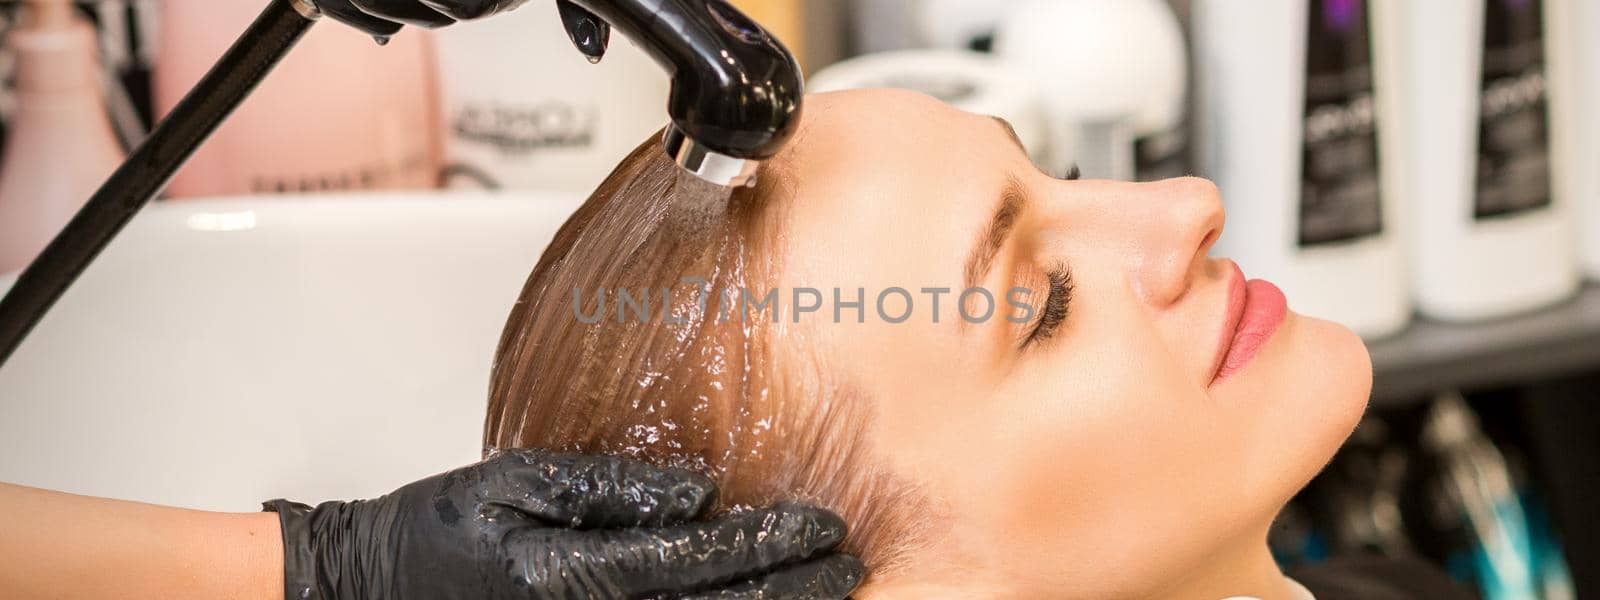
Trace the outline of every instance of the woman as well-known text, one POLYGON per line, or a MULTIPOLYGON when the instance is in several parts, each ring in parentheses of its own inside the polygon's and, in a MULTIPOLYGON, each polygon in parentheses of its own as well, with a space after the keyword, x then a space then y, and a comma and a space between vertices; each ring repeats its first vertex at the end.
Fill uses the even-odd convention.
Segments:
POLYGON ((1035 169, 1004 122, 959 111, 916 93, 877 90, 812 95, 795 141, 760 171, 758 183, 725 201, 683 176, 648 142, 630 155, 561 230, 533 273, 507 325, 493 377, 485 445, 621 453, 701 470, 717 479, 728 507, 797 496, 836 509, 852 527, 844 546, 873 570, 857 597, 1299 598, 1305 590, 1281 574, 1266 549, 1267 530, 1276 513, 1332 456, 1363 412, 1371 381, 1369 358, 1359 338, 1338 325, 1286 312, 1283 296, 1269 282, 1247 281, 1231 261, 1206 257, 1225 220, 1216 188, 1196 178, 1141 184, 1059 179, 1035 169))

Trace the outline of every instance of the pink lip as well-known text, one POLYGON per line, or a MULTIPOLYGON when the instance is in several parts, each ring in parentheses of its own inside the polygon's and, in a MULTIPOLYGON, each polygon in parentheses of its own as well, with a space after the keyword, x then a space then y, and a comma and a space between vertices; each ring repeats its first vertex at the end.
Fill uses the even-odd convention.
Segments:
POLYGON ((1243 369, 1267 343, 1279 327, 1287 314, 1286 298, 1278 287, 1265 280, 1247 280, 1237 265, 1233 264, 1233 273, 1230 279, 1224 326, 1218 350, 1212 386, 1243 369))

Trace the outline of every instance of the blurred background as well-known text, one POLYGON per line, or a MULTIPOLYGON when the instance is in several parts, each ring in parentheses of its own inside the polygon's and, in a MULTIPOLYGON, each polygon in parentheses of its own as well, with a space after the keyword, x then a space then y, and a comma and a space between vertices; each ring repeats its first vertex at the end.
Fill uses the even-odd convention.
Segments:
MULTIPOLYGON (((1357 552, 1428 557, 1489 598, 1600 598, 1600 288, 1600 220, 1600 2, 1573 0, 733 0, 799 56, 811 91, 903 86, 1012 123, 1040 168, 1129 181, 1195 175, 1215 180, 1225 198, 1229 225, 1215 252, 1282 286, 1296 310, 1348 324, 1370 341, 1376 376, 1370 413, 1345 450, 1283 515, 1271 542, 1286 566, 1357 552)), ((667 75, 624 39, 595 65, 570 47, 551 2, 534 0, 510 15, 438 31, 406 30, 384 46, 343 26, 319 25, 91 269, 0 375, 0 480, 205 508, 250 510, 243 502, 297 491, 326 497, 377 492, 421 473, 474 459, 488 359, 510 301, 556 226, 631 148, 666 123, 667 75), (364 473, 309 472, 323 452, 366 453, 364 473), (319 421, 290 418, 297 408, 320 408, 319 421), (225 464, 252 464, 249 478, 228 474, 225 464)), ((7 1, 0 15, 0 282, 25 266, 266 4, 256 0, 7 1)))

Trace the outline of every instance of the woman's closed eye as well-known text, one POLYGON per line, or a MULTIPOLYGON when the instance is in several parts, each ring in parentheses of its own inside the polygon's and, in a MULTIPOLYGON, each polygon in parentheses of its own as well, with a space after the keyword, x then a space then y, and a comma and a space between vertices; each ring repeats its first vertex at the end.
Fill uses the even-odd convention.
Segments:
POLYGON ((1034 343, 1048 340, 1064 322, 1069 313, 1074 287, 1071 271, 1064 262, 1050 269, 1047 274, 1049 292, 1044 305, 1031 332, 1023 343, 1024 347, 1034 343))
MULTIPOLYGON (((1070 270, 1064 262, 1056 265, 1047 272, 1048 288, 1049 292, 1044 306, 1033 328, 1023 343, 1024 348, 1033 343, 1049 339, 1064 322, 1069 312, 1073 291, 1073 280, 1070 270)), ((1063 172, 1051 174, 1058 179, 1070 181, 1081 179, 1081 171, 1074 162, 1063 172)))

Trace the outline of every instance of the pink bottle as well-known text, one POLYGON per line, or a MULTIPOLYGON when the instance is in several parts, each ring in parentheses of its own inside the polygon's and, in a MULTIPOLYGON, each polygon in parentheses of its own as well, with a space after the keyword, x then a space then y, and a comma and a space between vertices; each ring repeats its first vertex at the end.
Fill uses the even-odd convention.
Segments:
POLYGON ((21 270, 40 252, 122 161, 123 151, 115 138, 103 102, 95 33, 67 0, 31 0, 21 24, 10 32, 6 41, 16 58, 15 89, 16 107, 0 173, 0 274, 21 270))
MULTIPOLYGON (((166 193, 173 198, 257 193, 436 188, 442 152, 438 126, 433 52, 429 32, 408 27, 384 47, 352 28, 329 22, 314 28, 174 178, 166 193)), ((159 114, 169 111, 259 13, 264 3, 240 0, 165 0, 161 6, 162 30, 154 77, 155 100, 159 114)))

